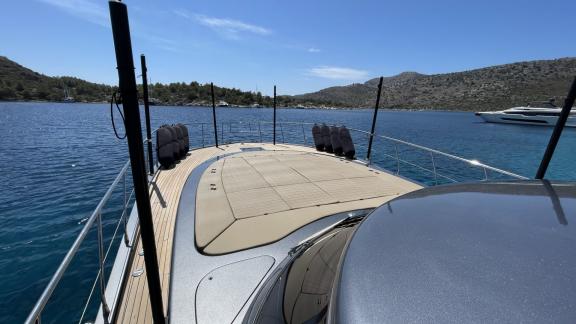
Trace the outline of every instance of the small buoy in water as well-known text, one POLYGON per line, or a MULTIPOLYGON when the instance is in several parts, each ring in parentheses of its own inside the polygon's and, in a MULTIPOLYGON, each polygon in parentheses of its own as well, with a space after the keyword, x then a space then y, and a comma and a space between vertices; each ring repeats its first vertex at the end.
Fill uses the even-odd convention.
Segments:
POLYGON ((74 167, 77 165, 75 164, 73 164, 70 166, 74 167))

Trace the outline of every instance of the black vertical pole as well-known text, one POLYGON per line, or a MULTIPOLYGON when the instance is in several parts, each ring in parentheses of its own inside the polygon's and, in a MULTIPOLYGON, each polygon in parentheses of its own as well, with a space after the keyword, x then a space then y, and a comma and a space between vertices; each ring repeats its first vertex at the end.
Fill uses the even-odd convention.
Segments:
POLYGON ((566 123, 573 105, 576 99, 576 76, 572 83, 571 87, 567 96, 565 100, 564 105, 559 116, 548 145, 536 175, 535 179, 543 179, 554 153, 556 147, 566 123))
POLYGON ((149 174, 152 175, 154 174, 154 166, 152 144, 152 140, 150 120, 149 103, 148 83, 147 76, 147 69, 145 56, 142 53, 141 58, 141 65, 143 85, 143 96, 145 112, 145 119, 147 139, 148 160, 149 166, 149 174))
POLYGON ((380 77, 376 102, 374 112, 371 130, 368 147, 366 160, 370 163, 370 158, 375 129, 376 124, 377 116, 381 94, 381 90, 383 81, 383 77, 380 77))
POLYGON ((211 90, 212 106, 213 122, 214 134, 215 142, 215 146, 218 147, 218 141, 217 126, 216 115, 215 96, 213 83, 211 83, 211 90))
POLYGON ((274 85, 274 89, 273 106, 273 143, 275 146, 276 142, 276 85, 274 85))
POLYGON ((136 82, 127 10, 126 5, 118 1, 109 1, 110 16, 114 41, 119 81, 119 88, 122 98, 125 121, 125 127, 127 135, 137 208, 140 227, 141 240, 145 254, 144 260, 153 320, 157 324, 165 323, 162 298, 162 294, 155 242, 154 230, 145 164, 140 119, 136 82))

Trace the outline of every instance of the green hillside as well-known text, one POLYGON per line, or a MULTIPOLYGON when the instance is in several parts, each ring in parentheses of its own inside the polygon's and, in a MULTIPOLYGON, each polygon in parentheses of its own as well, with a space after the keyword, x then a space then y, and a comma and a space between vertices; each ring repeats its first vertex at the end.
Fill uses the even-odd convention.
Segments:
POLYGON ((64 100, 66 91, 78 101, 99 102, 108 100, 112 91, 112 87, 105 85, 91 83, 77 78, 69 77, 50 77, 40 74, 22 66, 6 58, 0 56, 0 100, 30 100, 53 101, 60 101, 64 100))
MULTIPOLYGON (((413 72, 407 72, 391 77, 384 78, 381 102, 381 107, 398 108, 425 109, 482 110, 498 110, 526 104, 532 101, 544 101, 552 97, 561 105, 576 74, 576 58, 561 58, 563 59, 522 62, 453 73, 429 75, 425 75, 413 72)), ((344 106, 357 107, 372 107, 375 101, 378 79, 372 79, 365 83, 324 89, 317 92, 296 96, 295 99, 306 100, 332 101, 344 106)))
MULTIPOLYGON (((576 58, 561 58, 563 59, 522 62, 453 73, 429 75, 420 74, 415 72, 405 72, 395 76, 384 78, 381 102, 381 107, 405 109, 494 110, 503 109, 521 105, 534 101, 542 101, 552 98, 561 104, 576 73, 576 58)), ((4 57, 0 57, 0 100, 16 100, 63 101, 66 94, 80 102, 104 102, 109 100, 114 88, 108 85, 97 84, 71 77, 49 77, 30 70, 4 57)), ((317 92, 294 96, 281 96, 277 98, 278 105, 287 107, 301 105, 309 107, 373 107, 375 101, 378 79, 373 79, 366 82, 324 89, 317 92)), ((164 105, 211 105, 210 85, 196 82, 182 83, 158 84, 150 85, 150 96, 154 103, 164 105)), ((215 86, 216 101, 224 101, 231 105, 248 106, 254 105, 271 106, 273 99, 258 92, 250 92, 215 86)))
MULTIPOLYGON (((7 101, 11 100, 26 101, 36 100, 41 101, 64 101, 66 94, 80 102, 104 102, 109 101, 113 90, 113 86, 92 83, 74 77, 49 77, 33 71, 14 62, 5 57, 0 57, 0 100, 7 101)), ((211 99, 210 84, 201 84, 196 82, 176 83, 165 84, 155 83, 149 87, 150 96, 156 104, 169 105, 211 105, 211 99)), ((250 106, 256 104, 267 106, 272 106, 272 98, 263 95, 259 92, 249 92, 215 86, 215 96, 217 101, 224 101, 232 105, 250 106)), ((307 102, 297 100, 289 96, 279 96, 276 103, 280 106, 289 106, 307 102)), ((308 104, 321 105, 323 101, 315 101, 308 104)), ((139 93, 143 93, 140 85, 139 93)), ((116 73, 114 69, 109 73, 116 73)))

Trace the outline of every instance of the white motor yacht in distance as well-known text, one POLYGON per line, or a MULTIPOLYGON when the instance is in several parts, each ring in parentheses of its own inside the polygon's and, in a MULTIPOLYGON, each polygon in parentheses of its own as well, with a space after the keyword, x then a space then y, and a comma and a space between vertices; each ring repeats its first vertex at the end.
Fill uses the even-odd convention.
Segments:
MULTIPOLYGON (((496 123, 518 124, 525 125, 555 126, 562 109, 556 106, 553 99, 546 102, 539 102, 531 103, 526 106, 510 108, 502 111, 484 112, 477 112, 476 115, 479 116, 487 122, 496 123)), ((566 123, 566 127, 576 127, 576 114, 573 110, 569 116, 566 123)))

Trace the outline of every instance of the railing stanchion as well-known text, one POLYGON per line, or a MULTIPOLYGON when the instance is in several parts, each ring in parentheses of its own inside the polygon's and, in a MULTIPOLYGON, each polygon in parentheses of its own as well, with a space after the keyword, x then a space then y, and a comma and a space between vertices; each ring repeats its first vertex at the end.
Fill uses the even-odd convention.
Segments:
POLYGON ((306 133, 304 128, 304 124, 301 124, 303 136, 304 142, 305 147, 307 144, 307 140, 306 133))
MULTIPOLYGON (((204 139, 204 125, 202 122, 201 126, 201 130, 202 142, 202 148, 206 147, 205 146, 204 139)), ((215 136, 215 140, 217 140, 217 136, 215 136)))
POLYGON ((98 237, 99 264, 100 278, 99 277, 100 289, 100 297, 101 301, 104 320, 104 323, 108 324, 109 320, 110 310, 107 303, 105 295, 105 276, 104 253, 104 248, 102 222, 102 217, 100 212, 97 217, 98 237))
POLYGON ((261 123, 262 122, 258 121, 258 129, 259 133, 260 143, 262 143, 262 138, 261 127, 261 123))
POLYGON ((130 247, 130 243, 127 230, 127 221, 128 215, 126 215, 126 211, 128 202, 126 190, 127 186, 126 181, 126 173, 124 173, 123 179, 124 187, 123 185, 124 191, 124 202, 123 209, 121 217, 123 217, 124 229, 124 242, 126 247, 130 247))
POLYGON ((484 167, 483 167, 485 179, 483 179, 487 181, 488 180, 488 176, 487 169, 484 167))
POLYGON ((397 165, 397 170, 396 174, 399 174, 400 170, 400 163, 398 147, 396 143, 394 145, 395 149, 395 153, 397 165))
POLYGON ((123 183, 124 199, 124 209, 126 208, 127 202, 127 198, 126 187, 127 189, 126 180, 126 174, 124 174, 123 179, 123 183))
POLYGON ((141 58, 142 79, 143 83, 143 97, 144 105, 147 140, 148 159, 149 165, 149 174, 152 175, 154 174, 154 164, 153 159, 152 140, 150 120, 149 101, 148 85, 147 74, 147 69, 145 56, 142 53, 141 58))
POLYGON ((224 122, 222 122, 221 125, 221 136, 220 140, 222 144, 223 142, 225 145, 224 136, 224 122))
POLYGON ((536 174, 535 179, 543 179, 546 173, 549 164, 553 156, 558 142, 560 138, 571 110, 576 100, 576 76, 573 81, 570 89, 563 106, 546 149, 545 153, 536 174))
POLYGON ((369 163, 371 156, 371 152, 375 129, 377 118, 377 116, 381 94, 381 90, 383 81, 383 77, 380 77, 377 95, 372 124, 369 140, 366 159, 369 163))
MULTIPOLYGON (((366 134, 367 140, 369 143, 371 139, 371 137, 372 135, 369 133, 366 134)), ((372 164, 371 159, 367 159, 366 161, 368 166, 372 164)))
POLYGON ((432 163, 433 169, 433 173, 436 186, 438 184, 437 173, 435 162, 434 156, 432 152, 430 152, 430 155, 432 163))
POLYGON ((126 4, 118 1, 109 1, 109 5, 119 81, 119 90, 122 97, 126 131, 130 156, 131 168, 139 220, 141 241, 145 252, 144 260, 153 322, 157 324, 164 324, 165 322, 161 285, 152 214, 144 156, 144 152, 137 90, 127 10, 126 4))
POLYGON ((211 90, 212 108, 213 122, 214 132, 215 142, 215 146, 218 147, 217 125, 216 116, 216 111, 215 96, 213 83, 211 81, 211 90))
POLYGON ((274 85, 273 102, 273 143, 275 146, 276 142, 276 85, 274 85))

